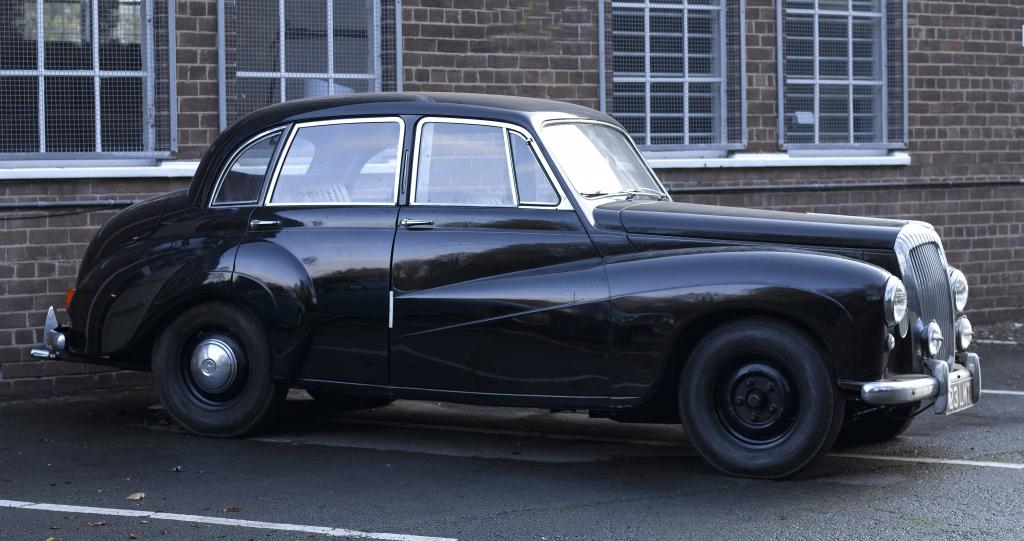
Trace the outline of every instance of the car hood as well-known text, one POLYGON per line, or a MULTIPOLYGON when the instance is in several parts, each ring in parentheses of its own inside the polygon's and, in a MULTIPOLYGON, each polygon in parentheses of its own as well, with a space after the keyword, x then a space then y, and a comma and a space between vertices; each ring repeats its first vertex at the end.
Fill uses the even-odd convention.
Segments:
POLYGON ((598 226, 610 229, 623 230, 632 235, 654 235, 730 241, 855 248, 893 249, 898 232, 908 221, 822 214, 787 212, 673 202, 633 201, 617 201, 598 206, 593 213, 598 226))

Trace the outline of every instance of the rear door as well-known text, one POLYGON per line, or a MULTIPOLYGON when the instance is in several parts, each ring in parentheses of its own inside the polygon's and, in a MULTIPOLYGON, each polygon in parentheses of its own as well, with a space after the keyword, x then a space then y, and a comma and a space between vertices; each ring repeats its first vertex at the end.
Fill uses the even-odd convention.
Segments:
POLYGON ((266 196, 265 206, 255 209, 239 260, 245 257, 251 272, 260 273, 260 265, 288 264, 301 266, 312 285, 316 316, 309 355, 300 376, 307 379, 375 384, 388 384, 389 273, 397 213, 397 191, 404 136, 404 121, 397 117, 321 121, 298 124, 291 131, 266 196))
POLYGON ((392 384, 397 386, 504 395, 568 397, 601 402, 608 394, 608 289, 600 257, 577 214, 552 179, 525 129, 493 122, 427 118, 418 123, 410 206, 401 208, 393 263, 394 314, 391 347, 392 384))

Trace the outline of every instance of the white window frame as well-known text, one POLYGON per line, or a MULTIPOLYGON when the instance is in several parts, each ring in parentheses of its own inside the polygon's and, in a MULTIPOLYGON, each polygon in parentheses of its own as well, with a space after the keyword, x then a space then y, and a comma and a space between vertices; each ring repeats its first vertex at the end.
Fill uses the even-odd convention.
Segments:
POLYGON ((497 121, 444 117, 424 117, 417 123, 414 142, 409 200, 409 206, 427 206, 491 208, 525 208, 571 210, 572 208, 561 187, 555 179, 552 169, 538 150, 534 139, 527 130, 518 125, 497 121), (422 141, 422 131, 425 126, 431 123, 473 125, 501 128, 504 139, 505 157, 510 177, 514 206, 497 206, 489 204, 462 204, 423 202, 416 202, 419 158, 422 141), (509 137, 511 132, 523 137, 541 166, 550 184, 554 189, 560 201, 555 205, 526 205, 519 202, 517 179, 514 170, 509 137))
POLYGON ((98 160, 115 160, 122 163, 129 163, 139 159, 168 158, 177 147, 176 55, 175 0, 167 0, 168 66, 167 76, 169 87, 168 110, 170 126, 169 149, 158 151, 156 139, 156 71, 154 35, 154 0, 140 0, 142 70, 103 70, 100 65, 100 50, 98 0, 82 0, 82 9, 91 9, 90 20, 91 46, 92 50, 91 69, 59 70, 48 69, 45 64, 45 0, 35 0, 36 70, 0 69, 0 77, 35 77, 37 82, 37 99, 38 145, 36 151, 0 153, 0 161, 15 161, 38 159, 75 164, 98 160), (91 77, 93 82, 94 151, 48 151, 46 144, 46 114, 45 83, 46 77, 91 77), (108 151, 103 148, 102 135, 103 131, 101 97, 101 81, 105 78, 134 78, 142 80, 144 129, 143 151, 108 151))
MULTIPOLYGON (((876 149, 880 151, 906 148, 906 141, 890 141, 889 119, 892 105, 889 93, 889 58, 887 29, 889 25, 888 0, 878 0, 880 9, 876 12, 857 11, 853 9, 852 0, 847 0, 847 10, 824 10, 819 8, 816 0, 813 9, 786 8, 786 0, 777 0, 777 57, 778 129, 780 147, 787 151, 830 151, 834 154, 849 149, 876 149), (810 79, 800 78, 789 78, 785 73, 785 29, 787 13, 812 16, 814 53, 812 59, 815 74, 810 79), (818 75, 820 67, 819 40, 819 18, 823 16, 846 16, 848 45, 847 52, 848 70, 846 79, 823 79, 818 75), (848 124, 849 140, 844 143, 820 143, 820 91, 822 87, 831 85, 848 87, 848 124), (812 143, 788 143, 786 129, 787 119, 785 87, 789 84, 814 86, 814 126, 812 143), (879 77, 877 81, 858 80, 854 78, 853 63, 853 19, 870 17, 879 19, 879 45, 876 58, 879 77), (875 142, 855 142, 853 88, 866 85, 879 87, 878 110, 880 139, 875 142)), ((907 1, 902 0, 902 79, 903 95, 902 99, 903 139, 908 138, 907 1)))
POLYGON ((284 146, 279 154, 274 168, 274 172, 267 190, 263 205, 267 207, 340 207, 363 206, 390 207, 398 204, 400 183, 403 167, 402 158, 405 140, 405 121, 400 117, 367 117, 365 118, 352 118, 310 121, 295 124, 289 132, 284 146), (393 198, 391 202, 303 202, 273 203, 272 198, 285 162, 296 136, 302 128, 349 124, 370 124, 373 123, 396 123, 400 126, 397 142, 395 179, 393 187, 393 198))
MULTIPOLYGON (((747 125, 745 25, 745 0, 721 0, 718 6, 694 3, 684 0, 679 4, 645 0, 612 0, 611 9, 642 9, 644 22, 644 53, 644 73, 640 75, 621 75, 613 71, 612 83, 644 83, 644 116, 645 126, 642 142, 633 141, 645 152, 661 152, 665 151, 686 152, 692 155, 706 155, 710 151, 719 155, 729 150, 743 149, 747 142, 747 125), (680 10, 684 19, 683 62, 684 74, 680 77, 651 76, 650 27, 650 9, 669 9, 680 10), (658 83, 681 83, 683 87, 683 144, 660 144, 652 143, 652 121, 651 85, 658 83), (713 77, 689 75, 689 31, 688 22, 691 10, 700 11, 719 11, 716 42, 719 73, 713 77), (719 142, 704 144, 690 144, 690 83, 715 82, 719 87, 716 117, 719 142), (739 20, 739 68, 741 72, 738 77, 740 98, 740 141, 730 141, 729 75, 728 24, 729 2, 738 2, 739 20)), ((610 94, 605 88, 605 23, 604 10, 599 7, 599 49, 601 110, 606 112, 606 95, 614 96, 614 88, 610 94)), ((616 118, 624 116, 611 111, 616 118)), ((627 113, 633 116, 642 115, 637 113, 627 113)))
MULTIPOLYGON (((278 60, 278 71, 236 71, 234 75, 235 79, 255 78, 260 79, 278 79, 280 98, 278 103, 288 102, 287 91, 288 79, 327 79, 328 95, 335 95, 334 82, 339 79, 360 80, 369 81, 369 90, 377 92, 382 90, 383 80, 381 54, 382 48, 382 17, 380 0, 367 0, 372 10, 368 32, 369 40, 369 66, 373 66, 373 73, 336 72, 334 65, 334 0, 326 0, 326 17, 327 38, 324 53, 327 59, 325 72, 291 72, 286 69, 286 12, 285 5, 288 0, 278 0, 278 45, 275 50, 278 60)), ((217 0, 217 16, 219 103, 219 120, 221 132, 226 129, 228 121, 225 45, 225 11, 224 0, 217 0)), ((401 2, 397 0, 395 11, 396 39, 396 70, 398 74, 397 90, 401 91, 402 54, 401 33, 401 2)))

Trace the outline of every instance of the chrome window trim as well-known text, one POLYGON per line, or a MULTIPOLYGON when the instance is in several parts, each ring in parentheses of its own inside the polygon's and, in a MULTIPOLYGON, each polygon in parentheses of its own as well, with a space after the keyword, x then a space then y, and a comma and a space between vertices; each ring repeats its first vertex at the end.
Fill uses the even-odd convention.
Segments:
MULTIPOLYGON (((263 139, 279 132, 283 134, 288 129, 284 126, 279 126, 262 132, 246 140, 235 149, 222 167, 209 199, 208 207, 212 208, 258 206, 265 186, 268 173, 276 168, 275 158, 279 160, 280 156, 272 155, 263 176, 263 182, 260 187, 260 194, 255 199, 248 201, 235 201, 216 203, 216 199, 222 187, 224 181, 230 169, 235 163, 239 155, 263 139)), ((278 142, 275 153, 282 143, 278 142)))
POLYGON ((530 134, 528 130, 519 125, 498 121, 450 117, 423 117, 417 122, 413 147, 411 178, 409 200, 409 206, 435 206, 489 208, 522 208, 560 210, 572 210, 571 204, 555 178, 553 170, 536 147, 534 139, 530 134), (514 205, 510 206, 497 206, 486 204, 425 203, 416 201, 419 162, 423 127, 431 123, 476 125, 503 128, 507 164, 509 169, 514 205), (524 138, 542 167, 550 183, 554 187, 559 200, 558 205, 520 205, 518 199, 518 192, 510 148, 509 133, 516 133, 524 138))
MULTIPOLYGON (((626 139, 630 148, 643 164, 647 173, 663 191, 663 194, 671 200, 671 196, 668 191, 653 170, 636 145, 633 139, 626 131, 616 124, 604 121, 589 119, 556 119, 545 121, 542 125, 541 133, 544 138, 543 128, 554 125, 565 124, 593 124, 605 126, 614 129, 623 135, 626 139)), ((574 196, 578 199, 583 198, 559 165, 559 169, 562 173, 562 175, 568 185, 573 188, 574 196)), ((551 156, 557 165, 557 158, 551 156)))
MULTIPOLYGON (((534 145, 535 142, 529 137, 515 131, 508 130, 507 138, 513 135, 522 138, 527 147, 545 172, 549 185, 555 192, 558 202, 554 204, 524 204, 520 201, 519 206, 525 208, 554 208, 559 206, 564 200, 554 181, 549 171, 545 168, 545 164, 537 149, 534 145)), ((514 182, 517 198, 519 198, 518 191, 518 177, 514 174, 515 166, 514 161, 510 155, 510 166, 513 171, 514 182)), ((511 149, 511 141, 509 138, 509 146, 511 149)))
POLYGON ((402 156, 405 138, 405 121, 399 116, 385 116, 383 117, 370 117, 350 118, 310 121, 295 124, 290 131, 278 158, 271 181, 262 204, 267 207, 338 207, 361 206, 394 206, 398 203, 402 166, 402 156), (273 203, 272 199, 284 164, 296 136, 302 128, 347 124, 392 123, 399 124, 399 131, 396 147, 396 168, 392 202, 315 202, 293 203, 273 203))

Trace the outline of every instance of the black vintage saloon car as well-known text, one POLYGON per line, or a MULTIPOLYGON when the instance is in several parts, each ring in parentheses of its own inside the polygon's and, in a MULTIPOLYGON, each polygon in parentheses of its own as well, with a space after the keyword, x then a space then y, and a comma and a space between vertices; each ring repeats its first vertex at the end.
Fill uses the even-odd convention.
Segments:
POLYGON ((169 413, 197 435, 238 436, 267 425, 279 411, 286 389, 299 386, 333 407, 366 407, 401 398, 579 410, 624 421, 682 422, 697 449, 711 465, 731 474, 769 478, 792 476, 822 457, 843 430, 852 439, 894 438, 922 411, 950 414, 974 405, 980 394, 979 356, 966 351, 972 339, 965 276, 948 266, 938 234, 926 223, 674 203, 624 131, 610 117, 586 108, 544 100, 455 94, 372 94, 302 100, 268 107, 244 118, 217 139, 200 164, 190 188, 137 204, 117 214, 96 235, 82 261, 76 288, 68 294, 66 326, 50 311, 38 357, 102 363, 153 371, 157 391, 169 413))

